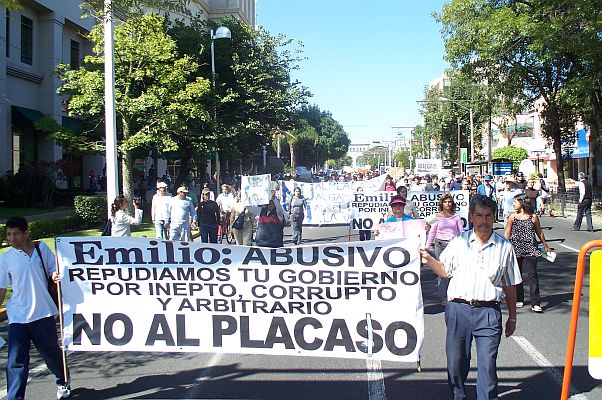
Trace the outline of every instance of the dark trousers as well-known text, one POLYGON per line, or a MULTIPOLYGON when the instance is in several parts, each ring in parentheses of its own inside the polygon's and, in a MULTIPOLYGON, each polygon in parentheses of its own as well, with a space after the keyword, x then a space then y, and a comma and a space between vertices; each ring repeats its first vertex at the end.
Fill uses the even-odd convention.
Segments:
POLYGON ((445 320, 447 328, 446 343, 446 351, 448 375, 448 382, 453 400, 463 400, 467 398, 465 384, 470 367, 472 339, 476 341, 477 365, 477 400, 498 399, 498 382, 496 368, 496 360, 502 332, 502 316, 499 308, 484 307, 478 308, 468 305, 448 301, 445 312, 445 320))
POLYGON ((32 341, 51 373, 56 377, 56 384, 58 385, 66 383, 63 371, 62 353, 58 343, 58 339, 54 317, 48 317, 36 321, 24 324, 14 323, 9 324, 8 331, 8 352, 6 369, 7 385, 7 400, 24 399, 29 369, 30 351, 32 341))
POLYGON ((359 230, 359 237, 360 241, 364 241, 371 240, 371 231, 369 230, 359 230))
POLYGON ((217 226, 207 225, 200 225, 199 230, 199 232, 202 243, 217 243, 218 239, 218 228, 217 226))
MULTIPOLYGON (((540 295, 538 278, 537 269, 537 257, 517 257, 519 268, 522 274, 523 270, 527 269, 526 270, 529 281, 530 297, 530 302, 532 306, 536 305, 540 305, 540 295)), ((524 290, 523 283, 517 284, 517 302, 524 302, 524 290)))
POLYGON ((593 226, 591 213, 592 199, 585 199, 579 203, 578 208, 576 219, 574 223, 573 229, 578 230, 581 228, 582 219, 584 214, 586 215, 587 228, 589 231, 593 231, 593 226))
POLYGON ((297 245, 301 244, 302 236, 302 219, 299 221, 291 221, 292 235, 292 242, 297 245))

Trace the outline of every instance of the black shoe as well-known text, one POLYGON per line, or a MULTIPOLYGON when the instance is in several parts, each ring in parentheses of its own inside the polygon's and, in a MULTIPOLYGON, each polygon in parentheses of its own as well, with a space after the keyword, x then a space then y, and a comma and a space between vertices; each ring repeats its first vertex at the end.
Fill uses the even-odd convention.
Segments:
POLYGON ((586 231, 590 232, 594 232, 594 230, 593 229, 589 229, 586 231))

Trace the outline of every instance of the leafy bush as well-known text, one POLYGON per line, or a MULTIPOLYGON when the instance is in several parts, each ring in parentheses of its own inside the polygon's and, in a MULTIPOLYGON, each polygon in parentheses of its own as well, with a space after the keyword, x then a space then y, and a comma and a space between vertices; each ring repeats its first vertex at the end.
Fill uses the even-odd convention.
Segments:
POLYGON ((74 200, 75 209, 78 216, 87 223, 95 223, 105 221, 107 218, 107 201, 105 196, 86 196, 82 195, 80 196, 76 196, 74 200))
MULTIPOLYGON (((49 237, 54 237, 67 232, 81 229, 84 223, 80 217, 76 216, 68 216, 49 220, 31 221, 27 224, 30 232, 30 239, 34 240, 49 237)), ((3 223, 0 227, 0 241, 4 241, 6 237, 6 231, 5 226, 3 223)))

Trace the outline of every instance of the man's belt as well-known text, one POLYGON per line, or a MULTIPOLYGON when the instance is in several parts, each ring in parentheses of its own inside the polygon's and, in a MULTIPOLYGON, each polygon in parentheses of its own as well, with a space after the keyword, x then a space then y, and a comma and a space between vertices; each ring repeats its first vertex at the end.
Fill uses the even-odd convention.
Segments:
POLYGON ((463 299, 457 298, 455 298, 450 301, 457 303, 466 304, 472 306, 470 307, 482 308, 480 307, 500 308, 500 302, 496 301, 488 301, 472 300, 468 301, 463 299))

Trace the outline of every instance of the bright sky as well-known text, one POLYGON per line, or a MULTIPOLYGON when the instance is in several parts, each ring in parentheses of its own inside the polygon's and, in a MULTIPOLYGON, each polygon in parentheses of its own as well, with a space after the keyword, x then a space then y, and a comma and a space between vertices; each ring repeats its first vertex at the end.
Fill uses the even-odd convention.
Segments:
MULTIPOLYGON (((303 52, 307 60, 302 62, 299 71, 294 71, 293 78, 297 79, 313 93, 310 103, 317 104, 321 110, 329 111, 344 128, 354 143, 376 140, 393 140, 397 131, 391 128, 395 126, 414 126, 423 122, 416 101, 422 99, 424 87, 442 75, 447 65, 443 59, 443 43, 439 33, 440 27, 430 14, 434 11, 440 11, 445 0, 383 0, 379 1, 355 0, 257 0, 257 25, 263 26, 273 36, 281 33, 304 44, 303 52)), ((404 134, 409 135, 410 129, 403 129, 404 134)))

